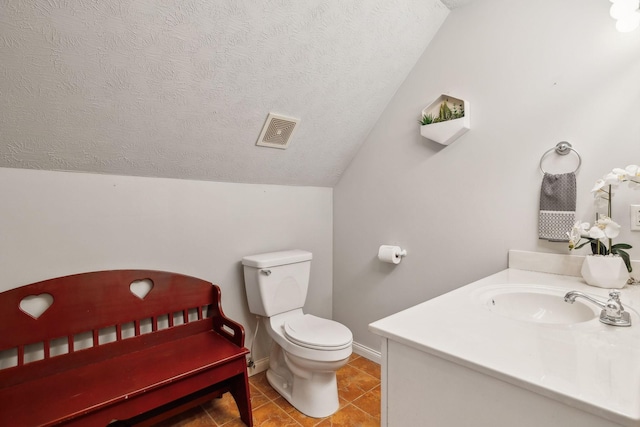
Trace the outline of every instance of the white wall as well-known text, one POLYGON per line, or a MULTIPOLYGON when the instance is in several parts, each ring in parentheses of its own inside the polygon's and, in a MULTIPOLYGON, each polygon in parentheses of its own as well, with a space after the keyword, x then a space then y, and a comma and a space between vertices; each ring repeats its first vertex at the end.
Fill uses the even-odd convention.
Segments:
MULTIPOLYGON (((578 217, 592 221, 592 199, 590 191, 595 180, 614 168, 640 162, 640 31, 627 34, 617 33, 608 12, 610 1, 546 0, 532 2, 501 0, 478 0, 452 12, 369 135, 359 153, 334 189, 334 318, 352 328, 356 342, 377 350, 380 341, 367 330, 368 323, 507 267, 507 249, 567 253, 567 244, 541 241, 537 237, 537 216, 541 175, 538 166, 542 154, 561 140, 571 141, 584 159, 578 174, 578 217), (471 131, 446 148, 420 137, 418 121, 420 110, 443 92, 467 99, 471 105, 471 131), (399 244, 408 250, 409 255, 398 267, 377 262, 376 255, 379 244, 399 244)), ((620 188, 614 200, 614 217, 626 230, 620 240, 633 244, 632 258, 640 259, 640 232, 628 232, 629 202, 640 203, 640 192, 620 188)), ((572 170, 576 158, 551 159, 546 164, 551 173, 572 170)))
MULTIPOLYGON (((237 184, 55 172, 0 168, 0 194, 2 198, 0 221, 0 291, 55 277, 89 271, 132 268, 166 270, 195 276, 221 285, 224 313, 245 326, 246 346, 250 346, 256 318, 248 312, 240 260, 244 256, 268 251, 297 248, 313 251, 311 283, 306 310, 319 316, 332 317, 332 188, 237 184)), ((268 339, 262 330, 255 350, 257 359, 268 356, 268 339)))

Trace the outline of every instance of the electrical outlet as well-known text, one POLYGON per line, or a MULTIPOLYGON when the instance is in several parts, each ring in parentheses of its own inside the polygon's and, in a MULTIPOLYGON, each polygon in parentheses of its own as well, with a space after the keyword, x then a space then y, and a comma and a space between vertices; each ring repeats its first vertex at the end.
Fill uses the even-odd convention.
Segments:
POLYGON ((630 205, 630 229, 633 231, 640 231, 640 205, 630 205))

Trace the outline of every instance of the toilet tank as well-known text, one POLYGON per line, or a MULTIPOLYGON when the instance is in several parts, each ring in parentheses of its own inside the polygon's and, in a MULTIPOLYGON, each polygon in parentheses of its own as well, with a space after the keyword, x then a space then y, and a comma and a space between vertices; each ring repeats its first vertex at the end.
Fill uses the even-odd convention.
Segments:
POLYGON ((310 273, 310 268, 312 253, 301 250, 289 250, 255 255, 244 257, 242 261, 244 272, 245 286, 250 312, 254 314, 268 317, 295 309, 303 307, 306 299, 310 273))

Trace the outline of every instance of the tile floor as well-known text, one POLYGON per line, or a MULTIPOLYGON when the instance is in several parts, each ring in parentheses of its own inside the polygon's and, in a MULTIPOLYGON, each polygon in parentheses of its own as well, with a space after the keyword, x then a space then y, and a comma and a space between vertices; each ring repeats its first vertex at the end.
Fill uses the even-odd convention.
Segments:
MULTIPOLYGON (((308 417, 296 410, 269 385, 264 372, 250 377, 251 397, 254 423, 255 427, 380 427, 380 366, 359 355, 353 354, 348 364, 339 370, 337 374, 339 393, 340 409, 330 417, 320 419, 308 417)), ((220 399, 216 399, 200 407, 176 416, 160 424, 163 427, 241 427, 245 425, 240 419, 235 402, 228 392, 220 399)))

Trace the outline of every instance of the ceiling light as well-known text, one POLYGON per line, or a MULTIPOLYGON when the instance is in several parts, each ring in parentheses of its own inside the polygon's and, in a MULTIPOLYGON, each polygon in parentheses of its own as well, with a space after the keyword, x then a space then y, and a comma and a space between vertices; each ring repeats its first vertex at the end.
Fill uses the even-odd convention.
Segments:
POLYGON ((621 19, 629 15, 634 13, 638 8, 639 0, 615 0, 612 5, 610 9, 610 16, 615 19, 621 19))
POLYGON ((640 0, 611 0, 612 4, 610 11, 610 16, 617 20, 616 29, 620 32, 629 32, 634 30, 640 26, 640 13, 639 8, 640 4, 640 0))
POLYGON ((634 30, 640 26, 640 13, 636 11, 631 15, 617 20, 616 29, 620 32, 629 32, 634 30))

